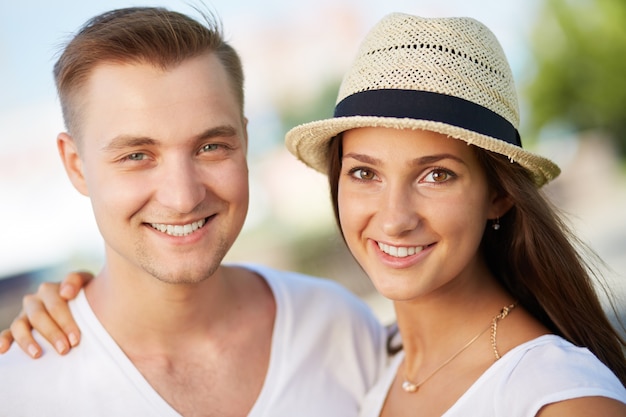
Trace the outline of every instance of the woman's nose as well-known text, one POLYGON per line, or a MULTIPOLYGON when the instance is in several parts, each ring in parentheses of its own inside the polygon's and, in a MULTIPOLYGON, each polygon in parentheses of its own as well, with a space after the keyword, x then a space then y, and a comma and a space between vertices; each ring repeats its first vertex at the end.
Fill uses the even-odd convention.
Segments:
POLYGON ((419 217, 413 193, 410 186, 393 186, 382 196, 383 200, 378 214, 382 225, 383 232, 389 236, 399 236, 407 232, 415 229, 419 223, 419 217))

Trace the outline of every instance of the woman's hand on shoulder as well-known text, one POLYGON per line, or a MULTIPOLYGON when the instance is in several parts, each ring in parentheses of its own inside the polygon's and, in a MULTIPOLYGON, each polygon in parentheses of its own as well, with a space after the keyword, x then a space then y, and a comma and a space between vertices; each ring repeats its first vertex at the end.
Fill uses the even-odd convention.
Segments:
POLYGON ((59 354, 65 354, 80 342, 80 331, 73 318, 68 306, 68 301, 76 297, 79 291, 83 287, 93 278, 93 274, 86 272, 74 272, 67 275, 61 283, 43 282, 39 287, 37 293, 25 295, 23 299, 23 307, 21 311, 11 324, 10 328, 0 332, 0 354, 6 352, 14 341, 27 353, 34 358, 41 357, 42 349, 33 337, 32 330, 36 329, 55 349, 59 354))

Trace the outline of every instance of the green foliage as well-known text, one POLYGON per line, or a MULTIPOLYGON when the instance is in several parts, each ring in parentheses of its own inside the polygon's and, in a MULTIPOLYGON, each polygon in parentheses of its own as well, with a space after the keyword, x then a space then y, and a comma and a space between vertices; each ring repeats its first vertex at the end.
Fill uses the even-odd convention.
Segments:
POLYGON ((284 132, 300 124, 306 123, 332 117, 341 79, 337 78, 324 84, 320 84, 319 88, 314 96, 303 100, 299 95, 297 101, 293 99, 288 100, 278 108, 284 132))
POLYGON ((530 128, 535 134, 542 129, 555 124, 568 126, 576 130, 599 129, 605 131, 614 141, 622 156, 626 156, 626 0, 546 0, 534 27, 532 42, 532 59, 536 65, 536 73, 524 90, 531 112, 530 128))

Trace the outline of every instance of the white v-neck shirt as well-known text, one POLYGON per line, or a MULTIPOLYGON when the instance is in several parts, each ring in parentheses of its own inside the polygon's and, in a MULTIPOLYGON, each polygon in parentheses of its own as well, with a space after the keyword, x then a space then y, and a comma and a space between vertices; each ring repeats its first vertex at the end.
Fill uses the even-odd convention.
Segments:
MULTIPOLYGON (((270 360, 263 387, 248 417, 344 417, 357 416, 361 401, 383 371, 385 364, 385 332, 366 305, 362 301, 334 282, 259 266, 245 265, 248 269, 256 272, 268 282, 276 302, 276 315, 272 337, 270 360)), ((91 309, 83 291, 69 305, 82 333, 80 345, 63 357, 56 354, 40 336, 36 335, 44 348, 44 356, 33 361, 14 344, 9 352, 0 356, 0 415, 13 417, 68 416, 130 416, 148 416, 181 417, 178 413, 155 391, 106 331, 91 309)))
MULTIPOLYGON (((556 335, 545 335, 515 347, 504 355, 483 373, 475 382, 441 417, 465 417, 469 416, 492 417, 534 417, 544 405, 564 400, 588 396, 601 396, 610 398, 626 403, 626 390, 617 377, 587 349, 578 347, 556 335)), ((382 409, 385 399, 404 357, 404 351, 393 357, 385 374, 367 396, 360 417, 378 417, 382 409)), ((418 409, 415 415, 419 415, 418 409)))

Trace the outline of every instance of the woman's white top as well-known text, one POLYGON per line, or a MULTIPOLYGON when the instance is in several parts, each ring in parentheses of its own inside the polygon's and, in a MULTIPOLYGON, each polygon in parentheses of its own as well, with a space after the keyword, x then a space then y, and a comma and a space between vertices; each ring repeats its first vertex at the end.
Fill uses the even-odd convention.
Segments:
MULTIPOLYGON (((518 346, 505 354, 482 374, 475 382, 441 417, 465 417, 469 416, 492 417, 534 417, 543 406, 555 402, 587 396, 599 396, 611 398, 626 403, 626 390, 612 371, 587 349, 578 347, 556 335, 545 335, 518 346)), ((390 365, 383 376, 365 398, 360 417, 378 417, 380 413, 389 389, 404 357, 403 351, 392 358, 390 365)))

